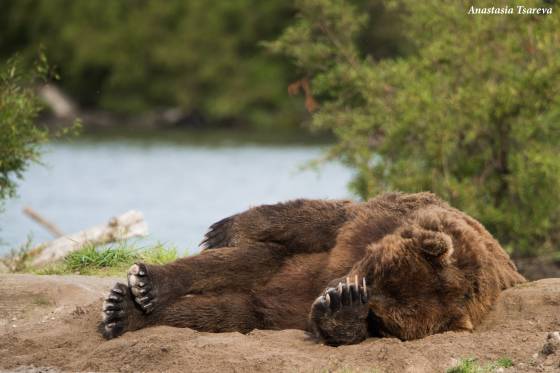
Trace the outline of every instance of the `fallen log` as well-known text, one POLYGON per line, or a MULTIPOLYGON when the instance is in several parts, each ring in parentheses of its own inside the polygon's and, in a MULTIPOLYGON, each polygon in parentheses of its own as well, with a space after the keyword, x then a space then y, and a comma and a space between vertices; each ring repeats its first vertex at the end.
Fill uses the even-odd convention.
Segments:
POLYGON ((87 244, 92 244, 99 245, 139 236, 146 236, 148 232, 147 224, 144 220, 143 214, 139 211, 131 210, 119 216, 111 218, 108 223, 92 227, 72 234, 66 235, 38 246, 33 252, 33 256, 31 260, 31 266, 38 267, 54 262, 63 258, 73 251, 77 250, 87 244))

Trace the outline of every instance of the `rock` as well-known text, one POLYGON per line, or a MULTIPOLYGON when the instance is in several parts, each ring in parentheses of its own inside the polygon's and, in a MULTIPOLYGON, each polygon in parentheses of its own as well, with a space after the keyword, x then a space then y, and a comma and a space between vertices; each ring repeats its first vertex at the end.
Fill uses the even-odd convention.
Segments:
POLYGON ((560 332, 556 331, 548 334, 547 339, 540 352, 542 355, 547 356, 555 353, 560 347, 560 332))

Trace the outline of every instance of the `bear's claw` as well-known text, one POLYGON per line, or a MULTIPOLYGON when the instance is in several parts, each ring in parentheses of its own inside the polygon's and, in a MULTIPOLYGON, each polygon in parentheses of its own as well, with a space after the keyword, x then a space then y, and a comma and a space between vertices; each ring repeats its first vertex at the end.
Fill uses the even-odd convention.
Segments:
POLYGON ((340 282, 336 288, 327 288, 324 293, 322 301, 330 306, 330 312, 335 312, 340 310, 345 306, 352 306, 367 305, 368 299, 367 292, 367 288, 365 284, 365 278, 363 278, 362 285, 359 284, 357 275, 356 275, 353 283, 348 276, 345 283, 340 282))
POLYGON ((129 268, 128 275, 128 281, 129 287, 134 297, 135 302, 144 313, 148 314, 152 312, 155 306, 154 300, 155 296, 155 290, 153 286, 145 264, 141 263, 136 263, 129 268))

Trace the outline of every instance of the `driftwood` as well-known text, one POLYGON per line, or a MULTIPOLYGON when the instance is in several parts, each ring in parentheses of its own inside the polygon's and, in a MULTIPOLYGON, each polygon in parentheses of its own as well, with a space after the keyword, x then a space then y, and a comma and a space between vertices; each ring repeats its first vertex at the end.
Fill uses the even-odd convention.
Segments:
POLYGON ((92 227, 79 232, 63 236, 52 241, 43 244, 33 250, 34 254, 30 264, 33 266, 41 266, 61 259, 73 251, 77 250, 87 243, 98 244, 103 244, 138 236, 144 236, 148 234, 148 228, 141 212, 132 210, 117 217, 113 217, 108 223, 92 227))
POLYGON ((38 92, 40 97, 47 105, 49 107, 56 118, 65 119, 74 119, 77 115, 78 110, 76 103, 71 100, 62 90, 55 85, 51 84, 46 84, 40 87, 38 92))
POLYGON ((49 221, 34 210, 30 207, 25 207, 23 210, 24 214, 25 214, 33 220, 42 226, 47 230, 56 238, 64 236, 64 233, 53 223, 49 221))
POLYGON ((183 127, 198 128, 204 125, 204 118, 195 112, 189 112, 177 107, 168 107, 150 111, 135 115, 124 115, 104 110, 94 110, 80 107, 80 105, 73 100, 58 86, 51 83, 38 87, 37 93, 45 104, 50 109, 49 113, 45 113, 41 118, 43 123, 56 128, 63 124, 69 124, 78 118, 89 128, 98 128, 98 129, 119 127, 120 128, 127 128, 136 130, 141 129, 158 129, 175 128, 179 126, 183 127))

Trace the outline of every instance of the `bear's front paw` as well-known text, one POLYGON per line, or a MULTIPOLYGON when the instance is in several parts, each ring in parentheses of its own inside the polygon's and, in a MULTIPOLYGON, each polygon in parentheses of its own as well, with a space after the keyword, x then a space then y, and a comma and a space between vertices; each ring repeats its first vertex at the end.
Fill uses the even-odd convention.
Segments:
POLYGON ((341 282, 336 288, 327 288, 323 294, 315 300, 312 306, 310 317, 311 325, 315 335, 326 343, 333 346, 359 343, 368 337, 367 319, 369 311, 367 289, 364 277, 361 286, 358 282, 358 276, 356 276, 352 284, 348 277, 345 284, 341 282))

